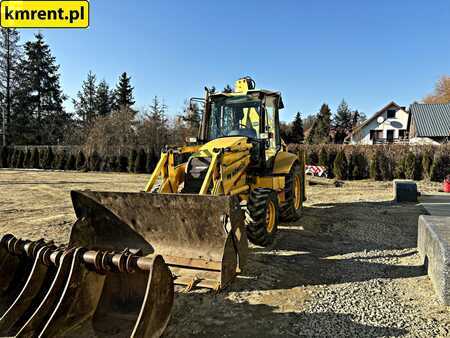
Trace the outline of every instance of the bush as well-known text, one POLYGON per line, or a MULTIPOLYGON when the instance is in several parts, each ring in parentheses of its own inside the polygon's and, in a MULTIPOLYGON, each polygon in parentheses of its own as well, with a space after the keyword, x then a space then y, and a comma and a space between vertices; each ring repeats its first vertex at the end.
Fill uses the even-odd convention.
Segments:
POLYGON ((65 150, 62 150, 58 155, 55 161, 55 168, 59 169, 60 170, 64 170, 66 169, 67 161, 67 154, 65 150))
POLYGON ((137 149, 132 149, 130 153, 129 160, 129 167, 128 167, 130 172, 135 172, 135 165, 138 154, 136 150, 137 149))
POLYGON ((147 157, 147 163, 146 168, 148 173, 152 173, 154 170, 159 160, 159 158, 154 150, 150 150, 149 154, 147 157))
POLYGON ((339 180, 346 180, 348 176, 347 172, 348 170, 348 165, 344 150, 340 150, 337 154, 336 158, 334 162, 333 169, 334 176, 339 180))
POLYGON ((328 152, 328 159, 327 168, 328 178, 334 178, 334 172, 333 174, 334 168, 334 162, 336 158, 337 154, 336 148, 335 150, 334 148, 329 151, 328 152))
POLYGON ((70 155, 66 164, 65 170, 76 170, 76 158, 74 154, 70 154, 70 155))
POLYGON ((112 156, 110 159, 110 165, 109 163, 110 169, 111 171, 115 172, 119 170, 119 166, 118 157, 116 156, 112 156))
POLYGON ((319 157, 318 164, 320 166, 328 167, 328 154, 325 147, 322 147, 319 153, 319 157))
POLYGON ((450 167, 449 154, 444 152, 445 151, 440 151, 435 153, 433 161, 430 172, 431 180, 434 181, 438 182, 442 182, 447 175, 450 174, 450 167))
POLYGON ((26 153, 22 150, 19 150, 18 153, 17 157, 16 168, 24 168, 25 154, 26 153))
POLYGON ((52 169, 54 164, 55 156, 51 147, 47 147, 44 152, 44 156, 42 157, 41 155, 42 164, 42 168, 45 169, 52 169))
POLYGON ((19 155, 19 151, 16 149, 14 149, 11 154, 10 156, 9 163, 9 167, 12 168, 16 168, 18 156, 19 155))
POLYGON ((89 157, 88 162, 88 169, 92 171, 100 171, 101 163, 102 159, 96 150, 95 149, 89 157))
POLYGON ((416 168, 416 157, 414 153, 410 151, 406 155, 404 159, 405 177, 407 179, 414 179, 417 177, 416 168))
POLYGON ((32 153, 30 149, 28 148, 25 156, 24 163, 24 167, 27 168, 32 168, 31 163, 32 165, 31 159, 32 161, 32 153))
POLYGON ((382 152, 378 149, 377 149, 371 161, 370 168, 370 177, 377 181, 382 181, 383 179, 382 161, 386 160, 382 152))
POLYGON ((141 148, 138 153, 135 163, 135 172, 138 173, 145 173, 146 171, 147 159, 147 155, 145 151, 141 148))
POLYGON ((122 172, 127 172, 128 170, 128 157, 123 155, 122 154, 119 158, 119 171, 122 172))
POLYGON ((362 153, 354 151, 353 151, 350 156, 349 167, 349 178, 357 180, 364 179, 368 177, 368 162, 366 156, 362 153))
POLYGON ((319 158, 317 152, 313 149, 309 149, 309 150, 307 153, 307 165, 318 165, 319 161, 319 158))
POLYGON ((433 155, 431 151, 429 150, 423 152, 422 163, 422 169, 424 178, 429 179, 430 179, 430 172, 431 166, 433 162, 433 155))
POLYGON ((37 169, 41 168, 40 165, 40 154, 38 149, 36 148, 33 149, 33 151, 30 166, 33 168, 37 169))
POLYGON ((1 148, 0 159, 0 166, 3 168, 8 168, 9 166, 9 152, 10 152, 8 147, 4 146, 1 148))
POLYGON ((77 155, 76 162, 76 170, 83 170, 85 168, 86 162, 86 158, 83 152, 80 150, 77 155))

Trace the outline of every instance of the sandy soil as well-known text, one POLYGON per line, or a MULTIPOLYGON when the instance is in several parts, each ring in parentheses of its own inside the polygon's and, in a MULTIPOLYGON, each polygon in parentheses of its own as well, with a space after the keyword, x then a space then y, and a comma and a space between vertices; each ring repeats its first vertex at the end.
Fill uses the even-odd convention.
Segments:
MULTIPOLYGON (((218 294, 205 290, 199 290, 189 293, 177 292, 172 319, 165 335, 169 337, 210 336, 237 337, 287 337, 291 336, 362 337, 406 336, 413 337, 450 337, 450 323, 449 308, 441 305, 436 301, 431 284, 422 267, 416 249, 417 217, 425 211, 415 203, 398 205, 392 203, 392 183, 367 181, 347 182, 337 189, 331 181, 315 179, 319 184, 307 187, 308 201, 302 218, 297 223, 280 225, 278 240, 269 248, 252 247, 247 269, 230 288, 218 294)), ((85 189, 111 191, 142 191, 148 177, 143 175, 61 172, 12 171, 0 170, 0 234, 10 233, 31 239, 50 238, 60 243, 67 241, 70 228, 74 218, 70 200, 70 189, 85 189)), ((420 181, 419 186, 424 193, 437 190, 438 186, 420 181)))

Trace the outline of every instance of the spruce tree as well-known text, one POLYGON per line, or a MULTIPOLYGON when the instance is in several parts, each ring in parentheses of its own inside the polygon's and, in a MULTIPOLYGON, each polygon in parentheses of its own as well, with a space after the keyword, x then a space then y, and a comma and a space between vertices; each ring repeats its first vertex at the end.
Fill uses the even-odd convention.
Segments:
POLYGON ((334 119, 334 124, 336 133, 335 136, 335 143, 343 143, 346 136, 350 134, 352 130, 352 113, 347 103, 343 100, 342 100, 336 111, 336 115, 334 119))
POLYGON ((123 72, 119 79, 119 82, 116 88, 115 92, 115 96, 114 109, 117 110, 124 107, 129 108, 134 105, 135 101, 134 102, 133 92, 134 88, 131 85, 131 77, 128 76, 126 72, 123 72))
POLYGON ((70 119, 70 115, 65 112, 63 103, 66 98, 60 87, 59 65, 56 64, 56 60, 53 56, 49 47, 45 42, 42 33, 35 34, 35 41, 30 41, 25 44, 24 49, 25 54, 18 67, 19 77, 19 83, 13 97, 12 107, 14 114, 13 132, 15 137, 21 142, 44 144, 55 144, 63 139, 64 129, 70 119))
POLYGON ((114 95, 111 91, 106 81, 102 80, 97 87, 96 95, 95 100, 95 110, 97 115, 102 117, 109 116, 113 110, 114 100, 114 95))
POLYGON ((77 98, 73 100, 76 115, 86 124, 90 124, 97 116, 97 93, 96 76, 90 70, 87 75, 87 79, 83 81, 82 88, 77 94, 77 98))
POLYGON ((331 118, 331 111, 328 105, 324 103, 321 107, 319 114, 318 113, 316 121, 313 125, 312 128, 309 142, 313 144, 318 144, 329 143, 330 136, 331 118))
POLYGON ((9 139, 8 135, 12 117, 12 107, 13 93, 14 93, 18 83, 18 78, 17 65, 22 56, 22 51, 19 45, 20 36, 18 31, 16 29, 8 28, 1 28, 0 41, 0 110, 3 114, 0 114, 0 128, 2 131, 2 139, 0 142, 4 146, 9 143, 16 143, 14 139, 9 139))
POLYGON ((297 113, 294 120, 292 124, 292 135, 291 137, 293 141, 293 143, 303 143, 304 139, 304 134, 303 123, 300 112, 297 112, 297 113))

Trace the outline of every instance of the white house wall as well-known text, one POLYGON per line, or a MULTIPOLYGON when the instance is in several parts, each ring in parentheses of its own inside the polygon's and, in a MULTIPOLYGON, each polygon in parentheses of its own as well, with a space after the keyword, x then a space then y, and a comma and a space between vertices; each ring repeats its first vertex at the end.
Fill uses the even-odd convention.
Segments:
POLYGON ((370 130, 383 130, 382 138, 387 138, 387 130, 394 130, 394 139, 399 138, 399 130, 406 130, 408 121, 408 113, 401 109, 396 112, 396 117, 394 118, 387 119, 387 111, 384 111, 382 115, 384 120, 384 122, 380 124, 377 122, 378 118, 375 119, 365 126, 358 131, 358 134, 362 136, 361 140, 359 137, 352 138, 352 144, 360 144, 369 145, 374 143, 370 138, 370 130))

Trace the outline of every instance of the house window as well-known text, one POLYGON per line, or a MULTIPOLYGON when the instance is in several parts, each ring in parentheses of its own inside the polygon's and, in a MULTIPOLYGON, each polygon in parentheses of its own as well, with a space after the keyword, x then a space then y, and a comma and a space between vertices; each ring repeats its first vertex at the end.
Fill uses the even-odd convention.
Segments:
POLYGON ((370 140, 377 139, 381 139, 383 136, 383 131, 381 130, 370 130, 370 140))
POLYGON ((396 116, 396 110, 394 109, 388 109, 387 112, 387 116, 388 120, 390 118, 395 118, 396 116))

